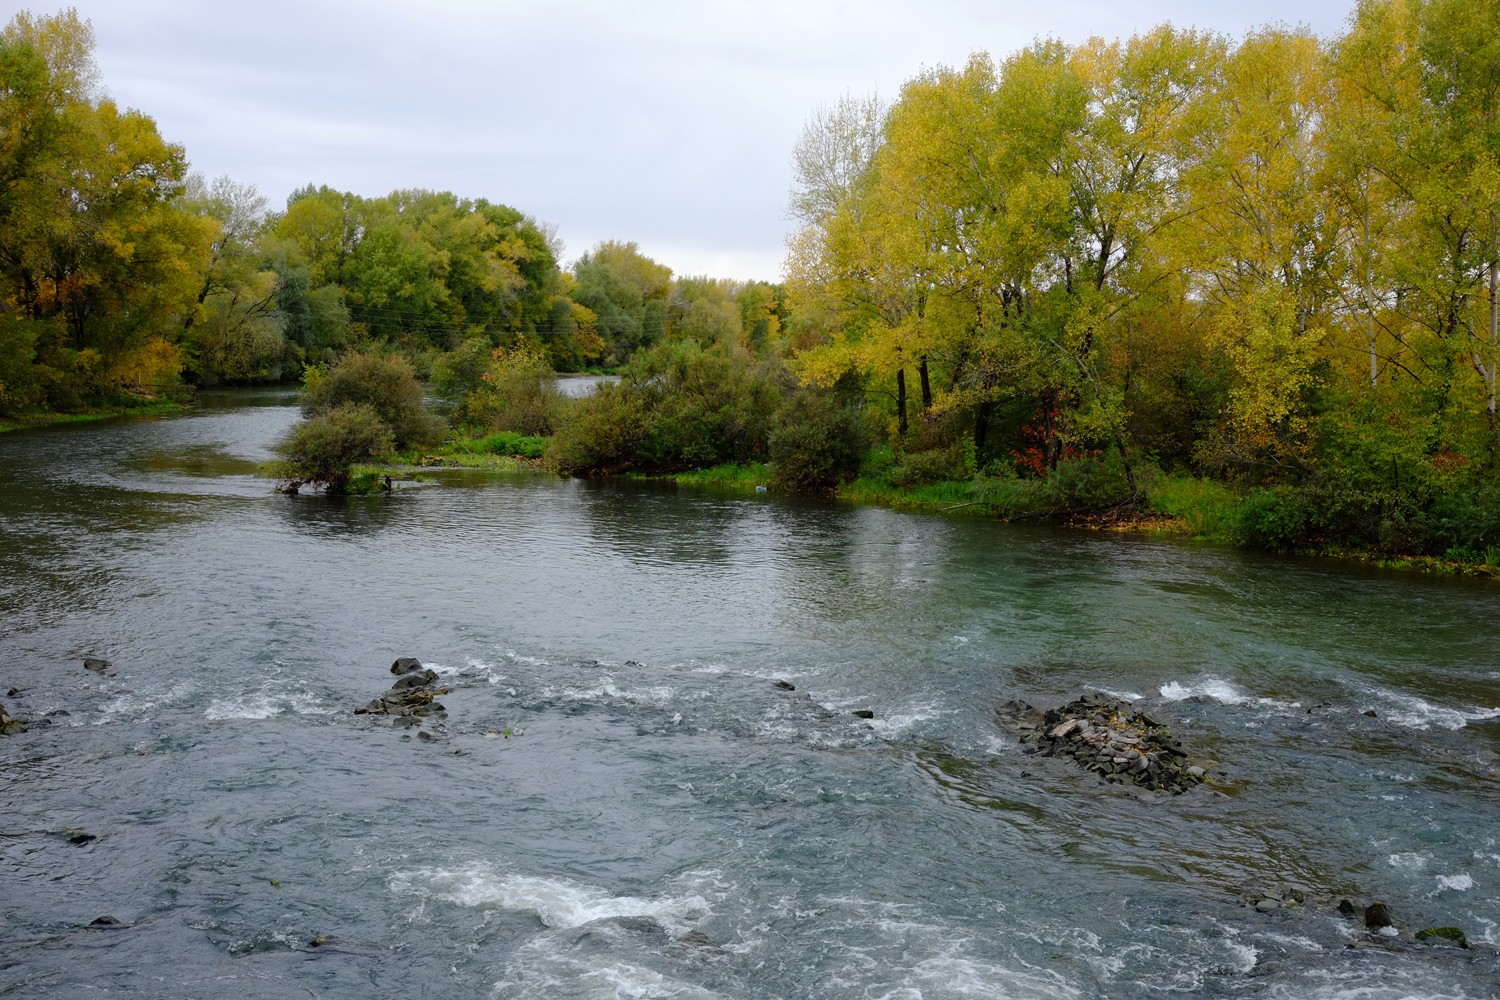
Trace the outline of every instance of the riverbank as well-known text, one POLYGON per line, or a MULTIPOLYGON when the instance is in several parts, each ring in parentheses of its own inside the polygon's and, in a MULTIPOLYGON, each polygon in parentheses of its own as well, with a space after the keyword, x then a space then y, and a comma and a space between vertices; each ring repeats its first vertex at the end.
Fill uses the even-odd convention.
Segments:
POLYGON ((66 413, 39 411, 0 417, 0 433, 65 424, 89 423, 126 416, 164 416, 177 414, 186 409, 186 403, 159 400, 146 403, 93 408, 82 412, 66 413))
MULTIPOLYGON (((832 495, 842 501, 911 512, 977 516, 1008 521, 1041 520, 1090 530, 1155 537, 1178 537, 1243 549, 1259 548, 1245 542, 1241 526, 1252 498, 1223 484, 1192 477, 1158 475, 1145 485, 1140 497, 1119 502, 1072 506, 1037 489, 1045 484, 1013 479, 945 482, 903 487, 877 477, 863 477, 838 488, 832 495)), ((1285 554, 1344 560, 1382 568, 1500 580, 1500 553, 1493 548, 1469 558, 1384 553, 1331 545, 1319 548, 1291 548, 1285 554)), ((665 476, 682 485, 707 486, 750 492, 767 489, 771 479, 769 466, 730 464, 665 476)))
MULTIPOLYGON (((1139 496, 1114 501, 1110 494, 1076 484, 1060 490, 1052 481, 1001 477, 977 477, 973 480, 899 485, 877 471, 840 486, 830 494, 837 500, 909 512, 973 516, 1009 521, 1046 521, 1090 530, 1155 537, 1177 537, 1242 549, 1267 550, 1247 539, 1245 525, 1256 509, 1256 496, 1213 481, 1188 476, 1154 473, 1144 478, 1139 496)), ((544 457, 545 439, 501 432, 481 437, 457 437, 423 453, 398 455, 396 464, 378 469, 399 479, 439 466, 511 473, 549 472, 544 457)), ((1275 550, 1285 554, 1344 560, 1382 568, 1500 580, 1500 550, 1457 551, 1445 556, 1368 551, 1333 544, 1320 547, 1283 547, 1275 550)), ((749 494, 773 490, 770 466, 762 463, 729 463, 664 475, 632 473, 629 478, 668 480, 686 486, 714 488, 749 494)))

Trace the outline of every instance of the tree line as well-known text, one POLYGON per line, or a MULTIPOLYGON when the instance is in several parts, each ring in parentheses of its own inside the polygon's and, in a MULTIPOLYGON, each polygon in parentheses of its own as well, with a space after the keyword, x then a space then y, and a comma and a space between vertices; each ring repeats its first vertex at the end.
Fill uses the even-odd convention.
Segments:
POLYGON ((796 147, 785 285, 676 276, 628 242, 602 242, 564 270, 551 229, 507 205, 417 189, 372 199, 309 185, 274 212, 250 187, 188 175, 184 150, 160 139, 151 120, 103 97, 91 59, 92 34, 75 13, 13 19, 0 39, 0 410, 72 407, 165 388, 308 376, 313 451, 347 458, 431 439, 399 433, 350 386, 424 378, 454 427, 509 448, 518 434, 547 436, 546 461, 562 472, 671 471, 768 460, 777 485, 818 490, 853 480, 908 491, 942 487, 955 502, 988 503, 1000 513, 1084 511, 1127 504, 1171 510, 1173 495, 1215 496, 1237 540, 1273 548, 1345 547, 1486 557, 1500 564, 1500 414, 1500 34, 1500 0, 1363 0, 1340 37, 1323 40, 1302 29, 1262 28, 1239 39, 1166 25, 1125 40, 1039 41, 999 61, 986 54, 919 73, 892 101, 848 96, 813 117, 796 147), (545 389, 551 371, 617 369, 624 377, 583 402, 566 403, 545 389))
POLYGON ((1142 470, 1190 471, 1258 492, 1246 533, 1265 544, 1291 546, 1328 540, 1403 549, 1500 544, 1496 375, 1500 359, 1500 4, 1493 0, 1362 0, 1342 36, 1325 42, 1304 30, 1264 27, 1239 40, 1166 25, 1123 41, 1037 42, 1000 61, 979 53, 960 68, 938 67, 911 79, 892 103, 848 96, 812 120, 797 147, 793 211, 800 223, 787 265, 790 310, 824 333, 795 363, 805 379, 822 384, 855 373, 889 394, 893 438, 947 477, 1005 465, 1042 478, 1084 461, 1117 480, 1123 495, 1140 491, 1142 470))
POLYGON ((351 351, 403 354, 425 376, 436 359, 465 344, 531 345, 559 372, 619 365, 640 347, 674 335, 762 338, 774 334, 781 306, 779 288, 762 283, 679 278, 628 242, 602 242, 563 271, 555 231, 516 209, 490 201, 413 188, 374 199, 310 184, 275 211, 251 185, 190 174, 186 150, 162 138, 150 117, 109 100, 93 61, 93 28, 72 9, 47 18, 21 12, 0 32, 0 414, 39 410, 71 410, 160 395, 183 383, 200 386, 297 379, 307 364, 329 364, 351 351))

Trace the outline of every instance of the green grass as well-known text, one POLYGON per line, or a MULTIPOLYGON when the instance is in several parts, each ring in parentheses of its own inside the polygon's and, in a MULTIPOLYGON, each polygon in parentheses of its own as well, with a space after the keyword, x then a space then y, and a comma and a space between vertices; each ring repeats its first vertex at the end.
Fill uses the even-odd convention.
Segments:
POLYGON ((766 486, 770 483, 771 475, 767 465, 759 463, 744 464, 738 463, 724 463, 713 467, 678 473, 668 477, 677 483, 687 485, 710 486, 753 492, 756 487, 766 486))
POLYGON ((1241 497, 1229 487, 1219 483, 1187 476, 1163 476, 1149 485, 1147 492, 1151 509, 1159 514, 1182 521, 1187 533, 1198 539, 1231 543, 1237 540, 1239 533, 1241 497))
POLYGON ((170 401, 156 401, 147 403, 108 406, 77 413, 33 412, 10 415, 0 420, 0 433, 32 428, 57 425, 87 423, 125 416, 154 416, 177 414, 185 409, 184 404, 170 401))
POLYGON ((506 455, 532 459, 540 459, 545 449, 545 437, 525 435, 510 431, 497 431, 479 436, 457 436, 449 440, 436 454, 473 455, 506 455))

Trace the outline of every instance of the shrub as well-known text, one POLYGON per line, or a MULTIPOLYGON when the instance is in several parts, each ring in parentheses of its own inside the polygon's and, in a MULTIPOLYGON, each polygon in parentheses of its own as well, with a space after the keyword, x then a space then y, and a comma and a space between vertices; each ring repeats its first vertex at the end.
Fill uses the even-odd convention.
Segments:
POLYGON ((1045 503, 1054 508, 1087 509, 1108 507, 1130 497, 1131 491, 1123 464, 1115 453, 1104 456, 1093 456, 1060 461, 1042 482, 1041 497, 1045 503))
POLYGON ((592 394, 573 403, 548 444, 546 454, 548 460, 560 473, 607 474, 628 470, 634 465, 637 450, 645 436, 647 415, 645 402, 636 386, 628 381, 601 385, 592 394))
POLYGON ((469 396, 483 385, 483 378, 490 365, 491 344, 485 337, 467 339, 455 350, 440 357, 433 363, 429 386, 445 410, 457 423, 466 419, 465 404, 469 396))
POLYGON ((1500 544, 1500 486, 1485 485, 1467 489, 1461 489, 1442 495, 1432 504, 1429 517, 1436 543, 1447 548, 1461 548, 1480 551, 1500 544))
POLYGON ((305 375, 301 406, 304 416, 311 417, 327 413, 345 404, 362 404, 371 408, 388 428, 397 449, 404 450, 436 440, 442 433, 442 423, 425 408, 422 389, 409 362, 398 356, 383 357, 365 354, 351 354, 332 369, 310 368, 305 375))
POLYGON ((907 453, 901 457, 900 461, 890 472, 890 482, 896 486, 906 488, 942 482, 962 481, 970 478, 962 445, 950 445, 945 447, 907 453))
POLYGON ((794 492, 815 492, 829 489, 858 476, 861 462, 870 445, 871 432, 862 410, 840 393, 803 390, 792 395, 776 413, 769 439, 769 448, 774 486, 794 492))
POLYGON ((1313 526, 1312 512, 1305 496, 1294 487, 1278 486, 1267 488, 1257 488, 1247 494, 1241 506, 1239 521, 1239 537, 1244 544, 1273 551, 1286 551, 1304 547, 1308 544, 1313 526))
POLYGON ((646 402, 649 416, 638 456, 641 466, 655 470, 669 470, 716 465, 725 462, 763 459, 767 453, 770 417, 779 403, 780 392, 769 374, 735 355, 721 343, 705 348, 694 341, 668 341, 638 356, 626 378, 638 387, 646 402))
MULTIPOLYGON (((492 350, 476 385, 464 396, 458 416, 467 421, 495 430, 506 430, 528 435, 551 435, 565 399, 556 388, 550 363, 543 354, 527 345, 492 350)), ((472 369, 472 359, 466 354, 462 362, 465 369, 472 369)))
POLYGON ((393 435, 374 407, 360 403, 345 403, 304 420, 292 428, 275 448, 284 461, 279 473, 288 481, 288 491, 294 492, 303 485, 314 485, 334 494, 347 492, 353 466, 357 463, 385 458, 393 449, 393 435))

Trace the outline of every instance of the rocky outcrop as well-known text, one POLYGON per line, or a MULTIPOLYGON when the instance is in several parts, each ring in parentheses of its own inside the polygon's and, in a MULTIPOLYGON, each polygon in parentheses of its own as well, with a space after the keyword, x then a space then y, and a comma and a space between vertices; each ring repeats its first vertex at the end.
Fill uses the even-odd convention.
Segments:
POLYGON ((440 679, 436 672, 425 668, 416 658, 404 657, 396 660, 389 671, 399 677, 383 695, 354 709, 354 714, 386 715, 415 721, 432 716, 445 714, 446 709, 435 697, 448 693, 446 688, 436 686, 440 679))
POLYGON ((1088 694, 1066 705, 1042 712, 1023 702, 1010 702, 999 711, 1010 718, 1028 752, 1069 759, 1081 768, 1096 773, 1106 782, 1129 784, 1157 793, 1181 794, 1201 783, 1213 762, 1194 763, 1179 741, 1161 723, 1131 709, 1129 703, 1098 694, 1088 694))
POLYGON ((11 735, 23 732, 27 729, 27 723, 13 717, 6 711, 4 706, 0 703, 0 735, 11 735))

